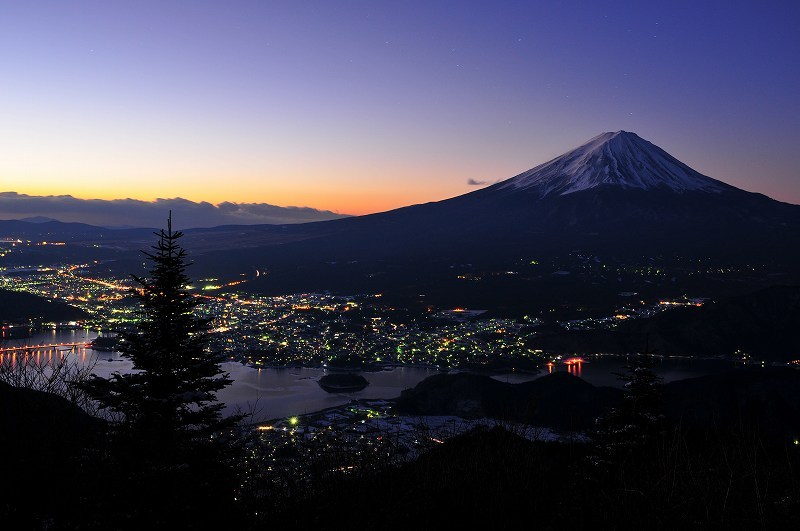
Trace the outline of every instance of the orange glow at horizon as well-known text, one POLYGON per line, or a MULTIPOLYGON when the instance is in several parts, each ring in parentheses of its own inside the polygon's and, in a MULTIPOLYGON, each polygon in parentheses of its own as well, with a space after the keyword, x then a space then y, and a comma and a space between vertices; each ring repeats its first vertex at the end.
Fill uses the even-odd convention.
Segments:
MULTIPOLYGON (((13 9, 3 9, 4 77, 9 80, 0 92, 0 191, 37 196, 68 195, 81 199, 185 199, 196 202, 306 207, 341 214, 361 215, 454 197, 514 176, 553 159, 605 131, 634 131, 695 170, 740 188, 792 203, 800 203, 795 159, 797 127, 796 17, 774 9, 727 10, 723 19, 715 6, 692 6, 692 17, 681 11, 655 34, 654 19, 664 11, 647 6, 626 10, 623 19, 637 31, 615 31, 607 6, 592 2, 578 12, 566 3, 514 2, 507 10, 477 1, 461 16, 430 2, 375 2, 367 17, 360 2, 320 2, 311 10, 301 2, 249 2, 232 9, 223 2, 185 2, 182 9, 163 9, 151 2, 98 2, 89 10, 74 9, 69 2, 51 2, 45 11, 35 2, 16 2, 13 9)), ((91 223, 105 223, 99 211, 92 214, 91 223)))
POLYGON ((153 203, 156 199, 171 199, 179 197, 194 202, 206 202, 216 205, 225 202, 241 204, 248 203, 264 203, 281 207, 307 207, 325 211, 356 216, 382 212, 411 205, 447 199, 454 196, 453 194, 433 195, 426 197, 419 193, 397 194, 331 194, 327 196, 323 194, 314 194, 307 196, 268 194, 262 196, 236 197, 240 194, 230 194, 231 197, 222 196, 218 198, 184 193, 160 194, 156 196, 133 196, 129 194, 115 195, 111 193, 81 194, 67 190, 51 190, 46 193, 39 193, 35 190, 15 191, 21 194, 36 196, 41 195, 70 195, 78 199, 90 200, 95 199, 101 200, 132 199, 153 203))
POLYGON ((321 183, 304 182, 300 179, 275 185, 265 179, 263 183, 255 183, 251 180, 224 179, 199 183, 195 186, 187 187, 184 180, 171 181, 165 178, 156 184, 153 179, 119 179, 101 186, 96 183, 72 180, 46 181, 38 179, 23 187, 6 185, 0 192, 11 191, 32 196, 53 196, 68 195, 85 200, 97 199, 102 200, 131 199, 150 202, 160 199, 182 198, 194 202, 206 202, 216 205, 224 202, 239 203, 263 203, 283 207, 307 207, 341 214, 362 215, 380 212, 417 204, 447 199, 474 190, 451 179, 431 179, 426 182, 410 182, 407 186, 393 187, 377 182, 366 184, 349 182, 338 187, 332 186, 329 182, 321 183))

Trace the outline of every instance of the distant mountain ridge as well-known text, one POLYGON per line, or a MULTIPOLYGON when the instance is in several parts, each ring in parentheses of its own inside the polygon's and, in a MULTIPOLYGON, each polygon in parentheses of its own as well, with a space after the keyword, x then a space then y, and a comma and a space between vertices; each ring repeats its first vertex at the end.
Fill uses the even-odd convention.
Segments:
POLYGON ((31 223, 40 223, 51 222, 56 221, 54 222, 60 221, 51 217, 41 216, 32 216, 30 217, 21 218, 17 221, 21 221, 31 223))
POLYGON ((104 199, 84 199, 68 195, 32 195, 10 191, 0 191, 0 219, 21 219, 35 222, 50 219, 57 219, 66 222, 79 222, 111 227, 145 227, 160 226, 166 218, 169 211, 173 212, 178 228, 215 226, 229 224, 299 223, 343 218, 347 216, 338 213, 306 207, 272 205, 267 203, 236 203, 227 201, 215 204, 204 201, 197 202, 178 197, 148 201, 129 198, 108 200, 104 199))

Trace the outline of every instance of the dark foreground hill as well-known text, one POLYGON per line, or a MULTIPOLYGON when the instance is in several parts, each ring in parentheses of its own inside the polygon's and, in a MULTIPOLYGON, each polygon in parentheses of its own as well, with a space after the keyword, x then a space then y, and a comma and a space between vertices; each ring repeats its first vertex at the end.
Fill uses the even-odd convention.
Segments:
MULTIPOLYGON (((475 430, 432 447, 418 459, 397 466, 391 462, 370 469, 348 466, 319 470, 320 483, 294 483, 288 469, 278 498, 260 498, 227 508, 225 515, 237 529, 291 528, 328 529, 437 529, 470 528, 507 529, 522 522, 537 529, 674 529, 679 528, 792 529, 800 525, 800 450, 784 437, 800 418, 800 371, 787 369, 738 372, 688 380, 665 386, 668 420, 663 431, 598 465, 598 449, 590 442, 549 443, 529 440, 501 428, 475 430), (780 424, 773 437, 764 427, 780 424)), ((99 520, 96 510, 108 501, 104 475, 91 458, 105 444, 96 422, 57 397, 0 385, 0 430, 5 466, 0 482, 0 521, 9 529, 129 529, 128 523, 99 520)), ((610 390, 599 390, 569 374, 556 373, 533 386, 509 386, 483 376, 447 375, 426 381, 417 390, 415 405, 446 413, 448 407, 460 407, 459 394, 479 403, 469 406, 474 412, 489 411, 499 403, 494 394, 519 400, 535 398, 538 407, 556 412, 576 393, 575 407, 586 406, 610 390), (451 390, 438 397, 436 388, 451 390)), ((344 447, 335 457, 355 464, 380 461, 380 456, 348 455, 344 447)), ((277 458, 259 464, 268 467, 297 466, 277 458)), ((519 412, 531 411, 531 400, 519 412)))
POLYGON ((61 458, 71 453, 79 446, 83 444, 104 424, 64 398, 56 395, 24 388, 19 388, 0 382, 0 439, 4 449, 14 453, 17 462, 31 463, 35 461, 45 462, 53 458, 61 458))
POLYGON ((722 429, 744 424, 756 427, 758 436, 763 440, 785 441, 793 444, 800 439, 800 370, 788 368, 767 368, 728 372, 672 382, 664 386, 664 404, 666 417, 693 429, 712 426, 722 429))
MULTIPOLYGON (((713 529, 796 528, 800 523, 800 491, 798 487, 800 451, 787 434, 800 427, 800 371, 785 369, 727 373, 665 385, 667 419, 661 430, 618 453, 604 454, 591 442, 549 443, 529 440, 502 428, 478 429, 434 447, 418 460, 372 474, 346 475, 280 507, 268 517, 271 524, 331 529, 368 528, 396 529, 509 528, 523 522, 537 529, 713 529)), ((569 390, 581 389, 582 398, 574 402, 589 406, 594 393, 568 374, 559 373, 538 386, 511 386, 473 375, 448 375, 430 378, 402 396, 397 405, 408 413, 455 413, 467 405, 470 412, 491 411, 500 398, 522 400, 535 397, 540 407, 558 411, 569 390)))
POLYGON ((266 515, 263 524, 318 529, 518 529, 521 523, 533 529, 789 529, 800 525, 800 500, 796 486, 800 456, 797 452, 786 454, 784 449, 767 448, 738 433, 728 434, 699 443, 681 437, 672 431, 649 442, 607 468, 594 465, 592 445, 578 443, 562 444, 530 441, 498 427, 490 430, 480 429, 447 441, 411 463, 373 475, 347 477, 305 497, 292 500, 266 515))
POLYGON ((99 445, 104 423, 93 417, 63 398, 52 394, 16 387, 0 382, 0 453, 3 457, 3 470, 0 476, 0 521, 8 525, 5 529, 47 529, 52 521, 74 520, 75 500, 74 489, 86 481, 81 476, 85 468, 86 450, 99 445))
MULTIPOLYGON (((622 390, 594 386, 566 372, 557 372, 526 383, 510 384, 497 381, 487 376, 462 373, 431 376, 413 388, 403 391, 396 405, 398 412, 411 415, 456 415, 468 417, 488 417, 549 427, 580 430, 592 428, 596 417, 609 408, 620 403, 623 394, 622 390)), ((760 435, 779 441, 792 441, 800 437, 800 370, 789 368, 751 368, 672 382, 664 385, 664 411, 668 419, 689 429, 698 429, 706 426, 733 427, 741 421, 758 427, 760 435)))

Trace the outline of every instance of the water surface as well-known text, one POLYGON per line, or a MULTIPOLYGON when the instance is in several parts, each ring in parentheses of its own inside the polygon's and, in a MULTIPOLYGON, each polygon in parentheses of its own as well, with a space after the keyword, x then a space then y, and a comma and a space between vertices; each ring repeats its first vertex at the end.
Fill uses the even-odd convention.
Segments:
MULTIPOLYGON (((371 384, 361 391, 344 394, 330 394, 320 388, 317 381, 326 373, 324 369, 310 368, 270 368, 258 369, 229 361, 221 366, 235 382, 218 393, 218 397, 226 406, 224 412, 231 413, 236 411, 253 412, 255 420, 259 420, 298 415, 344 404, 355 398, 388 399, 399 397, 401 391, 414 386, 427 377, 439 373, 435 369, 412 367, 401 367, 386 371, 362 373, 371 384)), ((82 364, 94 364, 93 370, 98 376, 107 377, 117 371, 123 373, 131 371, 131 363, 116 352, 99 352, 83 347, 97 336, 97 332, 79 329, 38 332, 26 338, 0 340, 1 348, 46 344, 79 344, 75 347, 61 347, 37 354, 48 356, 66 355, 82 364)), ((510 383, 520 383, 541 377, 551 371, 567 371, 597 386, 622 387, 623 383, 616 375, 625 371, 626 359, 622 357, 591 358, 579 364, 556 363, 550 369, 538 374, 522 373, 511 373, 493 377, 498 380, 510 383)), ((658 360, 654 371, 667 382, 726 371, 734 368, 733 362, 668 358, 658 360)))

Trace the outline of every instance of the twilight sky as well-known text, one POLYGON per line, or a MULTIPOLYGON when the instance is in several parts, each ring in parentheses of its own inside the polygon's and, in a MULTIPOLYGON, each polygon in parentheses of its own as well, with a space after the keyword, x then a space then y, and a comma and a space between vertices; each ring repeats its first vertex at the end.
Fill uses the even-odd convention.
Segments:
POLYGON ((800 1, 683 1, 661 2, 563 1, 303 1, 233 0, 41 1, 0 2, 0 191, 39 196, 71 194, 77 198, 150 200, 179 197, 194 201, 304 206, 358 215, 462 194, 475 188, 473 183, 508 178, 552 158, 605 131, 632 130, 706 175, 786 201, 800 204, 800 174, 795 163, 800 136, 800 1))

